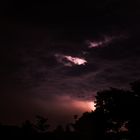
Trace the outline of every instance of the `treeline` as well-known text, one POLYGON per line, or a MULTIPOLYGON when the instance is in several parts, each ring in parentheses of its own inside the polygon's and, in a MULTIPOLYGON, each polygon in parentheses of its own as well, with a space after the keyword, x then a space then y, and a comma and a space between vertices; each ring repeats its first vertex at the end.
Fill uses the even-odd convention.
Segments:
POLYGON ((16 139, 28 139, 30 138, 35 139, 39 139, 39 140, 43 139, 66 140, 66 139, 70 140, 72 139, 91 140, 89 139, 100 140, 106 139, 109 140, 139 140, 140 138, 140 81, 137 81, 130 84, 131 88, 130 90, 119 89, 115 88, 109 88, 108 90, 104 90, 99 92, 97 92, 95 100, 96 106, 95 104, 96 108, 95 111, 87 112, 83 113, 83 114, 79 119, 76 114, 74 117, 75 118, 75 122, 67 125, 64 129, 61 125, 57 126, 55 130, 51 132, 49 130, 49 126, 48 121, 44 117, 38 116, 37 115, 37 120, 35 124, 33 124, 29 121, 25 121, 21 127, 15 126, 0 125, 0 139, 2 138, 7 139, 5 138, 16 139))

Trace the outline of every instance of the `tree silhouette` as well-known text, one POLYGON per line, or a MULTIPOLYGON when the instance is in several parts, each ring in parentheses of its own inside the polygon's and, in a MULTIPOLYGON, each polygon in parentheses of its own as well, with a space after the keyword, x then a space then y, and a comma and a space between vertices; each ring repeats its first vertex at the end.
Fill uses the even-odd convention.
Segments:
MULTIPOLYGON (((105 90, 97 93, 96 100, 96 108, 95 112, 100 116, 101 114, 103 117, 104 122, 101 122, 105 125, 104 128, 104 132, 105 136, 114 136, 114 138, 121 137, 122 137, 122 133, 127 130, 127 123, 130 121, 131 117, 130 117, 132 113, 130 109, 133 105, 133 101, 132 101, 134 98, 133 94, 129 91, 121 90, 123 89, 110 88, 109 90, 105 90), (123 128, 125 129, 122 129, 123 128)), ((125 132, 125 137, 127 137, 126 134, 125 132)), ((100 126, 102 126, 101 124, 100 126)))
POLYGON ((35 126, 37 129, 37 131, 42 133, 47 132, 47 131, 50 126, 47 122, 49 120, 43 117, 38 115, 39 116, 36 116, 37 121, 35 126))
POLYGON ((64 129, 62 125, 58 125, 55 129, 54 131, 55 133, 59 133, 59 134, 64 132, 64 129))
POLYGON ((28 120, 26 120, 22 125, 22 131, 24 136, 30 136, 34 134, 35 132, 34 125, 28 120))
POLYGON ((131 86, 132 94, 134 95, 133 100, 133 107, 132 105, 131 109, 132 114, 131 112, 131 118, 129 122, 128 127, 130 134, 131 139, 140 139, 140 108, 139 110, 140 104, 140 80, 138 80, 130 84, 131 86))
POLYGON ((76 131, 81 132, 79 133, 85 134, 91 137, 93 137, 97 139, 101 139, 105 138, 112 139, 116 139, 127 138, 128 136, 128 123, 130 123, 130 119, 132 121, 134 114, 132 110, 131 109, 132 107, 136 107, 135 104, 136 101, 133 93, 129 91, 126 91, 122 89, 110 88, 110 89, 98 92, 96 96, 96 101, 95 99, 96 106, 96 110, 91 112, 84 113, 81 118, 79 118, 76 122, 74 126, 76 131))
POLYGON ((98 92, 97 93, 95 102, 96 104, 95 106, 96 108, 94 112, 89 112, 85 113, 77 120, 76 121, 74 125, 75 131, 78 132, 83 135, 84 134, 94 138, 95 139, 106 139, 104 138, 111 139, 129 139, 127 138, 134 139, 140 139, 140 114, 139 116, 140 110, 139 111, 140 101, 140 81, 135 81, 137 82, 131 83, 131 91, 121 89, 113 88, 112 88, 98 92))

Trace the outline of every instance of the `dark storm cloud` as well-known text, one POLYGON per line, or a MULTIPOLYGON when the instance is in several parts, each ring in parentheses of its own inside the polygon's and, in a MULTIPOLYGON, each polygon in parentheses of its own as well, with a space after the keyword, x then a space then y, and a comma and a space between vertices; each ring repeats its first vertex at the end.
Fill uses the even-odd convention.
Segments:
POLYGON ((135 50, 131 48, 131 45, 128 45, 126 38, 124 42, 123 39, 112 43, 107 46, 103 48, 88 49, 87 45, 80 43, 70 42, 66 40, 64 41, 58 41, 52 38, 48 40, 49 33, 43 32, 44 36, 42 35, 42 31, 35 31, 37 32, 31 30, 30 32, 24 32, 23 36, 27 35, 25 33, 31 34, 26 37, 23 37, 25 39, 19 44, 20 48, 18 50, 20 54, 20 60, 23 64, 17 76, 24 86, 26 85, 31 88, 36 96, 42 96, 47 98, 51 97, 56 94, 63 95, 68 94, 75 97, 81 97, 87 99, 87 97, 92 96, 91 93, 95 94, 95 92, 101 88, 111 86, 118 82, 119 86, 121 83, 120 77, 126 79, 132 71, 128 69, 127 75, 121 76, 123 75, 124 63, 134 61, 130 58, 133 58, 135 50), (55 57, 55 54, 60 52, 64 55, 77 56, 85 57, 87 64, 78 66, 73 66, 69 68, 62 64, 58 63, 55 57), (38 39, 38 35, 35 34, 39 32, 43 37, 43 39, 40 38, 38 39), (81 53, 86 50, 88 52, 85 54, 81 53), (35 43, 35 38, 36 40, 37 43, 35 43))
MULTIPOLYGON (((86 90, 96 91, 94 89, 99 89, 103 86, 98 86, 98 83, 112 83, 107 81, 108 79, 113 80, 113 76, 106 74, 106 69, 112 70, 116 75, 115 71, 116 67, 125 67, 121 64, 122 59, 129 58, 128 62, 132 60, 128 57, 132 57, 138 49, 138 46, 136 50, 130 43, 124 43, 128 40, 123 41, 121 40, 114 42, 103 48, 88 49, 88 46, 84 45, 85 40, 78 42, 67 40, 68 39, 63 40, 63 37, 60 38, 59 34, 46 29, 36 29, 25 27, 23 28, 14 26, 11 32, 13 34, 9 36, 13 38, 10 44, 12 47, 12 51, 4 52, 10 55, 5 59, 8 59, 7 70, 8 67, 13 68, 13 72, 10 72, 12 76, 14 72, 14 66, 17 71, 13 77, 16 77, 18 82, 19 80, 23 86, 23 87, 28 86, 32 88, 36 87, 40 89, 40 92, 46 92, 49 97, 49 92, 54 94, 59 92, 59 94, 64 94, 68 92, 70 94, 76 96, 83 93, 87 95, 86 90), (68 55, 76 57, 83 57, 87 60, 87 64, 78 66, 73 66, 70 68, 64 66, 57 62, 56 58, 54 57, 56 53, 61 53, 64 55, 68 55), (92 78, 99 82, 88 83, 92 78), (118 63, 121 65, 114 65, 114 63, 118 63), (20 61, 20 65, 16 62, 20 61), (83 54, 84 50, 87 53, 83 54), (20 66, 19 70, 16 68, 20 66), (11 62, 11 66, 9 65, 11 62), (63 88, 63 92, 61 91, 63 88)), ((103 33, 104 34, 100 33, 102 37, 107 35, 103 33)), ((63 35, 60 30, 61 37, 63 35)), ((6 76, 8 79, 9 77, 7 74, 6 76)))
POLYGON ((111 86, 122 87, 127 87, 128 83, 140 77, 139 67, 140 68, 139 62, 140 56, 139 57, 140 48, 138 39, 134 38, 139 34, 132 35, 126 39, 121 39, 99 48, 88 48, 88 45, 85 43, 87 39, 100 41, 100 37, 102 41, 102 36, 109 36, 106 32, 99 31, 97 38, 93 29, 91 31, 94 35, 89 38, 84 34, 77 37, 79 33, 75 35, 73 30, 73 38, 80 38, 78 41, 70 38, 63 31, 39 27, 34 27, 12 24, 14 25, 6 25, 1 27, 5 27, 1 33, 1 61, 1 86, 3 90, 0 97, 1 105, 0 110, 4 112, 2 118, 6 120, 5 116, 9 116, 13 122, 19 118, 27 118, 40 113, 47 115, 54 116, 61 110, 63 109, 67 112, 62 112, 66 115, 68 113, 66 110, 70 110, 71 114, 79 110, 82 112, 79 107, 74 112, 71 106, 76 108, 75 102, 84 102, 93 100, 97 91, 111 86), (64 56, 68 56, 80 58, 83 58, 88 62, 84 65, 77 65, 73 64, 69 67, 59 62, 55 56, 56 54, 60 54, 64 56), (84 36, 81 41, 81 36, 84 36))

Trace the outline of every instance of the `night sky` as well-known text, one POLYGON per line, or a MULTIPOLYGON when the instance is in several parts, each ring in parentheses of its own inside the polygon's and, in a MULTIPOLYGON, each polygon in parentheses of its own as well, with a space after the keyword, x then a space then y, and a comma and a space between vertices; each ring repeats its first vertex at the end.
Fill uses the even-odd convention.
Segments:
POLYGON ((89 2, 90 1, 81 2, 63 1, 56 3, 53 1, 44 2, 38 1, 31 2, 27 1, 8 1, 1 2, 0 19, 0 122, 7 124, 19 124, 27 119, 32 119, 38 114, 48 118, 52 125, 60 124, 64 124, 73 120, 73 115, 78 114, 82 114, 83 112, 92 110, 94 105, 93 101, 97 91, 111 87, 128 88, 130 83, 140 78, 140 40, 139 36, 140 32, 140 14, 139 1, 133 1, 129 2, 118 0, 101 0, 89 2))

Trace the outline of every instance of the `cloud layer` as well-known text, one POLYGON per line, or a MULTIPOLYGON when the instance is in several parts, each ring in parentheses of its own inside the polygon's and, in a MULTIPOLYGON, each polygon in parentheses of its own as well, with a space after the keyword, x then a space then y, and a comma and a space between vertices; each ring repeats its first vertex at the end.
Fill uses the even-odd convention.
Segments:
POLYGON ((58 117, 60 122, 62 121, 64 116, 70 116, 70 114, 81 113, 89 109, 87 105, 93 101, 97 91, 107 88, 111 86, 127 88, 130 82, 140 78, 140 59, 139 52, 140 54, 139 40, 136 33, 127 33, 124 35, 130 37, 123 37, 124 33, 109 35, 103 32, 99 32, 96 38, 93 30, 93 37, 86 37, 79 41, 76 41, 68 37, 61 37, 66 35, 61 32, 62 31, 37 28, 30 28, 22 26, 17 27, 17 26, 10 25, 9 30, 4 29, 5 36, 1 33, 2 38, 0 56, 1 67, 0 71, 1 79, 1 96, 0 100, 1 104, 0 111, 4 113, 0 120, 5 120, 9 118, 9 114, 11 114, 11 122, 17 120, 17 118, 21 118, 21 120, 32 116, 36 113, 43 114, 48 117, 57 116, 58 110, 71 110, 70 113, 65 111, 58 117), (91 48, 85 41, 90 40, 91 48), (93 41, 97 44, 93 46, 93 41), (100 47, 95 47, 99 45, 100 47))

